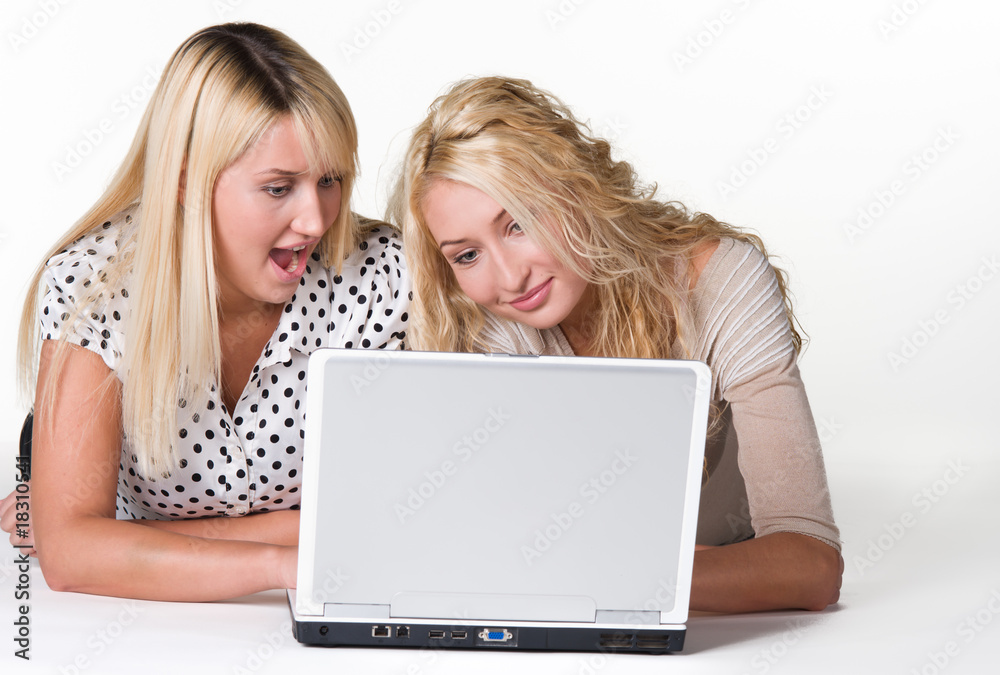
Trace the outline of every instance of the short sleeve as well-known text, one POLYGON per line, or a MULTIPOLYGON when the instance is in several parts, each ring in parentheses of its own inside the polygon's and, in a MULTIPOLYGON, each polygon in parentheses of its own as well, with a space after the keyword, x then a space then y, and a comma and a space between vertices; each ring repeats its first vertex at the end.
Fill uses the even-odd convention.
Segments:
POLYGON ((42 294, 38 310, 41 338, 47 340, 64 340, 98 354, 110 370, 117 371, 122 355, 122 323, 123 299, 128 293, 127 289, 106 290, 87 307, 81 306, 94 295, 92 288, 99 277, 102 269, 115 254, 116 248, 113 236, 105 227, 74 243, 71 247, 49 259, 42 274, 42 294))

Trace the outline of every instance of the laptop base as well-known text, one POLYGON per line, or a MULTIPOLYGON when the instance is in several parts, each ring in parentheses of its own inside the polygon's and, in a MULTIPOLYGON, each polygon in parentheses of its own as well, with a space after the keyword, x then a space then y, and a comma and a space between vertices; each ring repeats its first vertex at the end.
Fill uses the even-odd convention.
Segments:
POLYGON ((325 617, 299 618, 292 609, 293 634, 300 643, 319 646, 374 647, 391 647, 425 649, 447 649, 564 651, 661 654, 682 651, 686 629, 685 625, 668 625, 642 628, 524 625, 514 622, 480 623, 445 623, 438 621, 396 619, 368 621, 336 619, 325 617))

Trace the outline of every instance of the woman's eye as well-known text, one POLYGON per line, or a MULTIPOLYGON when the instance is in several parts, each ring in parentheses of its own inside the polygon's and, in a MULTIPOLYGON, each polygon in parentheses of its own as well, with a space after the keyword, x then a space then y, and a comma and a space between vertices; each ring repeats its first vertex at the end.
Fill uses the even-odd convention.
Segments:
POLYGON ((509 233, 519 233, 523 231, 520 225, 516 222, 512 222, 509 226, 509 233))
POLYGON ((291 188, 287 186, 267 186, 263 189, 269 194, 274 197, 280 197, 285 195, 291 188))
POLYGON ((468 264, 474 262, 478 254, 474 251, 466 251, 455 258, 454 261, 457 264, 468 264))
POLYGON ((322 177, 319 182, 320 186, 325 187, 331 187, 337 183, 341 181, 341 177, 331 174, 322 177))

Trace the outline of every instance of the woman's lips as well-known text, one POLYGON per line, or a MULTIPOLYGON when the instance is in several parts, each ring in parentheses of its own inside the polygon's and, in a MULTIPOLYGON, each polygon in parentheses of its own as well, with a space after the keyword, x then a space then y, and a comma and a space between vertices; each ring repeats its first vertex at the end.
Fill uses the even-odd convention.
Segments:
POLYGON ((508 304, 520 311, 529 311, 534 309, 541 305, 546 299, 550 291, 553 279, 551 278, 542 284, 532 289, 527 293, 512 301, 508 304))

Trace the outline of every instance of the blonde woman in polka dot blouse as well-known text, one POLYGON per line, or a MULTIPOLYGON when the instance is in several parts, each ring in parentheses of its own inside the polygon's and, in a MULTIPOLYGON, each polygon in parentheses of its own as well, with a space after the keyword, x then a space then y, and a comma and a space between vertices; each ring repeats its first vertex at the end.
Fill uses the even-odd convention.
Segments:
POLYGON ((322 66, 282 33, 255 24, 229 24, 204 29, 187 40, 169 61, 125 161, 103 197, 51 250, 37 272, 21 321, 20 366, 25 388, 35 403, 30 532, 17 532, 9 498, 0 505, 0 522, 16 544, 32 543, 50 588, 135 598, 205 601, 294 586, 307 360, 311 352, 322 347, 397 349, 404 346, 410 290, 399 239, 389 227, 351 214, 349 198, 356 169, 357 130, 346 98, 322 66))

